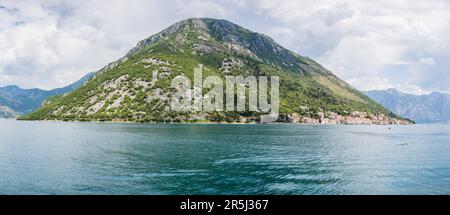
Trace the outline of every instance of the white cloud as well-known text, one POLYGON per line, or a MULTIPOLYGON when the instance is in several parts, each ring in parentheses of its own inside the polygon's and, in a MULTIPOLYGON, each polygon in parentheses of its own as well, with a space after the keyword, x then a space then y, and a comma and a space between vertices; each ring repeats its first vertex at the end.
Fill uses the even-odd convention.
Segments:
POLYGON ((346 81, 354 87, 359 88, 364 88, 368 85, 370 85, 372 89, 376 89, 378 90, 382 89, 399 88, 399 86, 394 85, 390 83, 389 83, 388 79, 380 77, 375 77, 365 76, 363 77, 356 77, 350 78, 346 81))
POLYGON ((0 4, 0 86, 8 84, 18 84, 23 87, 37 87, 50 88, 64 85, 76 80, 84 74, 98 69, 108 63, 121 57, 140 40, 163 29, 180 20, 190 17, 211 17, 228 19, 252 30, 268 34, 287 48, 317 60, 349 83, 361 90, 378 89, 393 87, 416 93, 435 91, 444 91, 449 92, 450 74, 449 68, 450 46, 447 41, 450 34, 450 2, 445 0, 419 1, 395 1, 385 0, 371 1, 349 0, 336 1, 326 0, 311 1, 285 0, 280 1, 268 0, 228 0, 208 1, 156 0, 106 1, 96 0, 74 1, 22 1, 2 0, 0 4))
POLYGON ((180 12, 184 15, 190 17, 206 17, 213 16, 217 18, 227 17, 226 16, 232 11, 228 11, 219 4, 213 1, 203 0, 194 0, 190 1, 180 0, 182 1, 178 1, 178 5, 181 9, 180 12))
POLYGON ((450 88, 434 79, 448 80, 450 73, 448 65, 444 66, 445 62, 435 61, 435 67, 415 65, 421 60, 429 64, 433 64, 430 60, 449 51, 448 38, 450 34, 450 1, 440 0, 415 2, 409 1, 365 1, 349 0, 338 2, 325 0, 313 1, 266 1, 252 1, 250 4, 258 8, 260 14, 266 14, 280 21, 280 26, 273 27, 273 32, 286 28, 290 30, 288 34, 280 36, 276 33, 269 33, 285 45, 304 55, 312 56, 342 78, 361 90, 378 89, 388 87, 395 87, 412 92, 428 92, 433 90, 450 92, 450 88))
POLYGON ((433 58, 427 57, 425 58, 420 58, 418 62, 420 64, 430 66, 434 66, 436 63, 433 58))
POLYGON ((97 70, 108 63, 121 57, 141 39, 159 31, 182 18, 166 12, 171 9, 170 4, 158 1, 94 1, 63 1, 11 1, 1 2, 0 43, 0 85, 17 84, 23 87, 33 87, 50 88, 62 86, 79 79, 83 74, 97 70))

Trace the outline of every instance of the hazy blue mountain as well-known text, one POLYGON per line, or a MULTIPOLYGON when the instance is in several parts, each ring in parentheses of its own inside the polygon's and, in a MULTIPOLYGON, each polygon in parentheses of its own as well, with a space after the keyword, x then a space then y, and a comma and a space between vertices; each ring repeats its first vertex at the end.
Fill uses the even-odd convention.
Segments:
POLYGON ((385 107, 396 114, 413 120, 418 123, 435 123, 450 122, 450 95, 436 92, 426 95, 418 95, 408 94, 395 89, 387 89, 389 90, 371 91, 365 92, 365 94, 385 107))
POLYGON ((11 85, 3 87, 0 87, 0 118, 8 118, 29 113, 35 110, 48 98, 52 96, 66 93, 78 88, 85 82, 94 76, 94 72, 87 74, 79 80, 65 87, 53 89, 54 90, 44 90, 35 88, 33 89, 23 89, 15 85, 11 85))
POLYGON ((59 88, 54 89, 50 91, 53 95, 57 95, 62 94, 73 91, 74 90, 78 88, 83 85, 86 81, 90 80, 96 73, 97 72, 92 72, 87 74, 77 81, 65 87, 59 88))
POLYGON ((0 104, 0 118, 13 118, 18 116, 18 113, 17 113, 10 108, 6 106, 1 106, 0 104))

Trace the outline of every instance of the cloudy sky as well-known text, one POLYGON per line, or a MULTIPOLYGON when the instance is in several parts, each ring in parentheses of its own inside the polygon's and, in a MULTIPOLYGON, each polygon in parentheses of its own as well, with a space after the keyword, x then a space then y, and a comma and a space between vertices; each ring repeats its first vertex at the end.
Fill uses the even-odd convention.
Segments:
POLYGON ((359 90, 396 88, 412 93, 420 94, 433 91, 450 92, 450 1, 444 0, 413 1, 391 0, 364 1, 350 0, 318 0, 314 1, 284 0, 221 0, 217 1, 153 0, 124 0, 34 1, 0 0, 0 86, 15 84, 25 88, 37 87, 47 89, 63 86, 77 80, 87 72, 96 71, 108 63, 121 57, 140 40, 154 34, 180 20, 192 17, 207 17, 227 19, 251 30, 267 34, 284 46, 300 54, 313 58, 359 90))

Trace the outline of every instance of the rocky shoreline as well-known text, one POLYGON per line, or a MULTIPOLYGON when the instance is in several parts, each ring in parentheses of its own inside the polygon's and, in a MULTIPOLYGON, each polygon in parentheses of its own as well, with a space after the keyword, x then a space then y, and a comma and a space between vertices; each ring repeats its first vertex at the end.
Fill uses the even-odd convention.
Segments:
MULTIPOLYGON (((341 125, 403 125, 416 124, 412 121, 407 119, 396 118, 388 116, 384 114, 373 114, 365 112, 358 111, 354 111, 348 115, 344 116, 334 112, 318 112, 315 118, 307 116, 303 116, 297 113, 292 113, 288 114, 284 113, 280 113, 278 118, 275 122, 267 124, 293 123, 294 124, 306 124, 341 125)), ((222 124, 259 124, 259 116, 239 116, 239 119, 230 122, 224 121, 214 121, 208 120, 208 116, 200 114, 191 116, 184 121, 184 123, 195 123, 202 122, 222 124)))
MULTIPOLYGON (((343 116, 334 112, 318 112, 318 118, 315 118, 303 116, 297 113, 285 114, 283 113, 279 114, 278 120, 272 123, 266 123, 269 124, 291 124, 320 125, 406 125, 415 124, 414 122, 407 119, 401 119, 395 118, 381 114, 372 114, 364 112, 355 111, 347 116, 343 116)), ((177 124, 260 124, 259 117, 255 116, 248 117, 240 116, 238 120, 232 121, 216 121, 208 119, 205 115, 195 115, 183 120, 178 120, 176 121, 168 119, 162 122, 142 121, 131 119, 114 118, 110 120, 62 120, 54 119, 36 120, 39 121, 50 121, 89 122, 116 123, 154 123, 177 124)), ((26 119, 21 119, 20 117, 16 120, 29 121, 26 119)))
POLYGON ((404 125, 415 124, 411 121, 406 119, 400 119, 387 116, 383 114, 373 114, 357 111, 355 111, 347 116, 343 116, 334 112, 325 112, 327 113, 319 112, 318 114, 319 118, 314 118, 302 116, 297 113, 285 114, 280 114, 279 122, 291 123, 314 124, 320 124, 333 125, 337 124, 352 125, 404 125))

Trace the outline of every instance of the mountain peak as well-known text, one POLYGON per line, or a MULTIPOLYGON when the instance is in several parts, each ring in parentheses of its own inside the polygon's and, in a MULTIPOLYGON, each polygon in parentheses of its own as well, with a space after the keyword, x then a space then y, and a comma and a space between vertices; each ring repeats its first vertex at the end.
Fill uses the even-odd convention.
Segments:
POLYGON ((190 50, 197 54, 209 54, 213 53, 234 54, 250 57, 261 62, 276 66, 303 74, 315 74, 319 73, 323 74, 332 75, 330 72, 314 61, 306 57, 301 56, 283 47, 277 43, 269 36, 251 31, 243 27, 226 20, 209 18, 191 18, 183 20, 172 25, 162 31, 139 42, 126 56, 130 56, 154 44, 162 41, 166 43, 166 49, 182 51, 190 50))
POLYGON ((379 103, 396 114, 413 120, 420 123, 450 122, 450 114, 448 111, 450 107, 450 95, 437 92, 419 95, 405 93, 395 89, 387 89, 389 90, 371 91, 366 92, 366 95, 379 103))
POLYGON ((0 87, 1 88, 8 90, 17 90, 22 89, 18 86, 16 85, 6 85, 8 86, 0 87))
POLYGON ((406 94, 397 89, 393 88, 390 88, 385 91, 392 94, 406 94))
POLYGON ((394 88, 389 88, 385 91, 392 92, 400 92, 398 89, 394 88))
MULTIPOLYGON (((238 30, 250 32, 250 31, 229 21, 221 19, 205 18, 190 18, 178 22, 172 25, 158 33, 140 41, 135 48, 131 49, 131 54, 142 48, 153 44, 163 39, 176 35, 187 36, 186 34, 191 33, 196 33, 201 35, 199 36, 213 36, 213 34, 217 34, 216 36, 226 37, 233 33, 238 31, 238 30)), ((191 39, 200 39, 198 38, 188 38, 191 39)))

